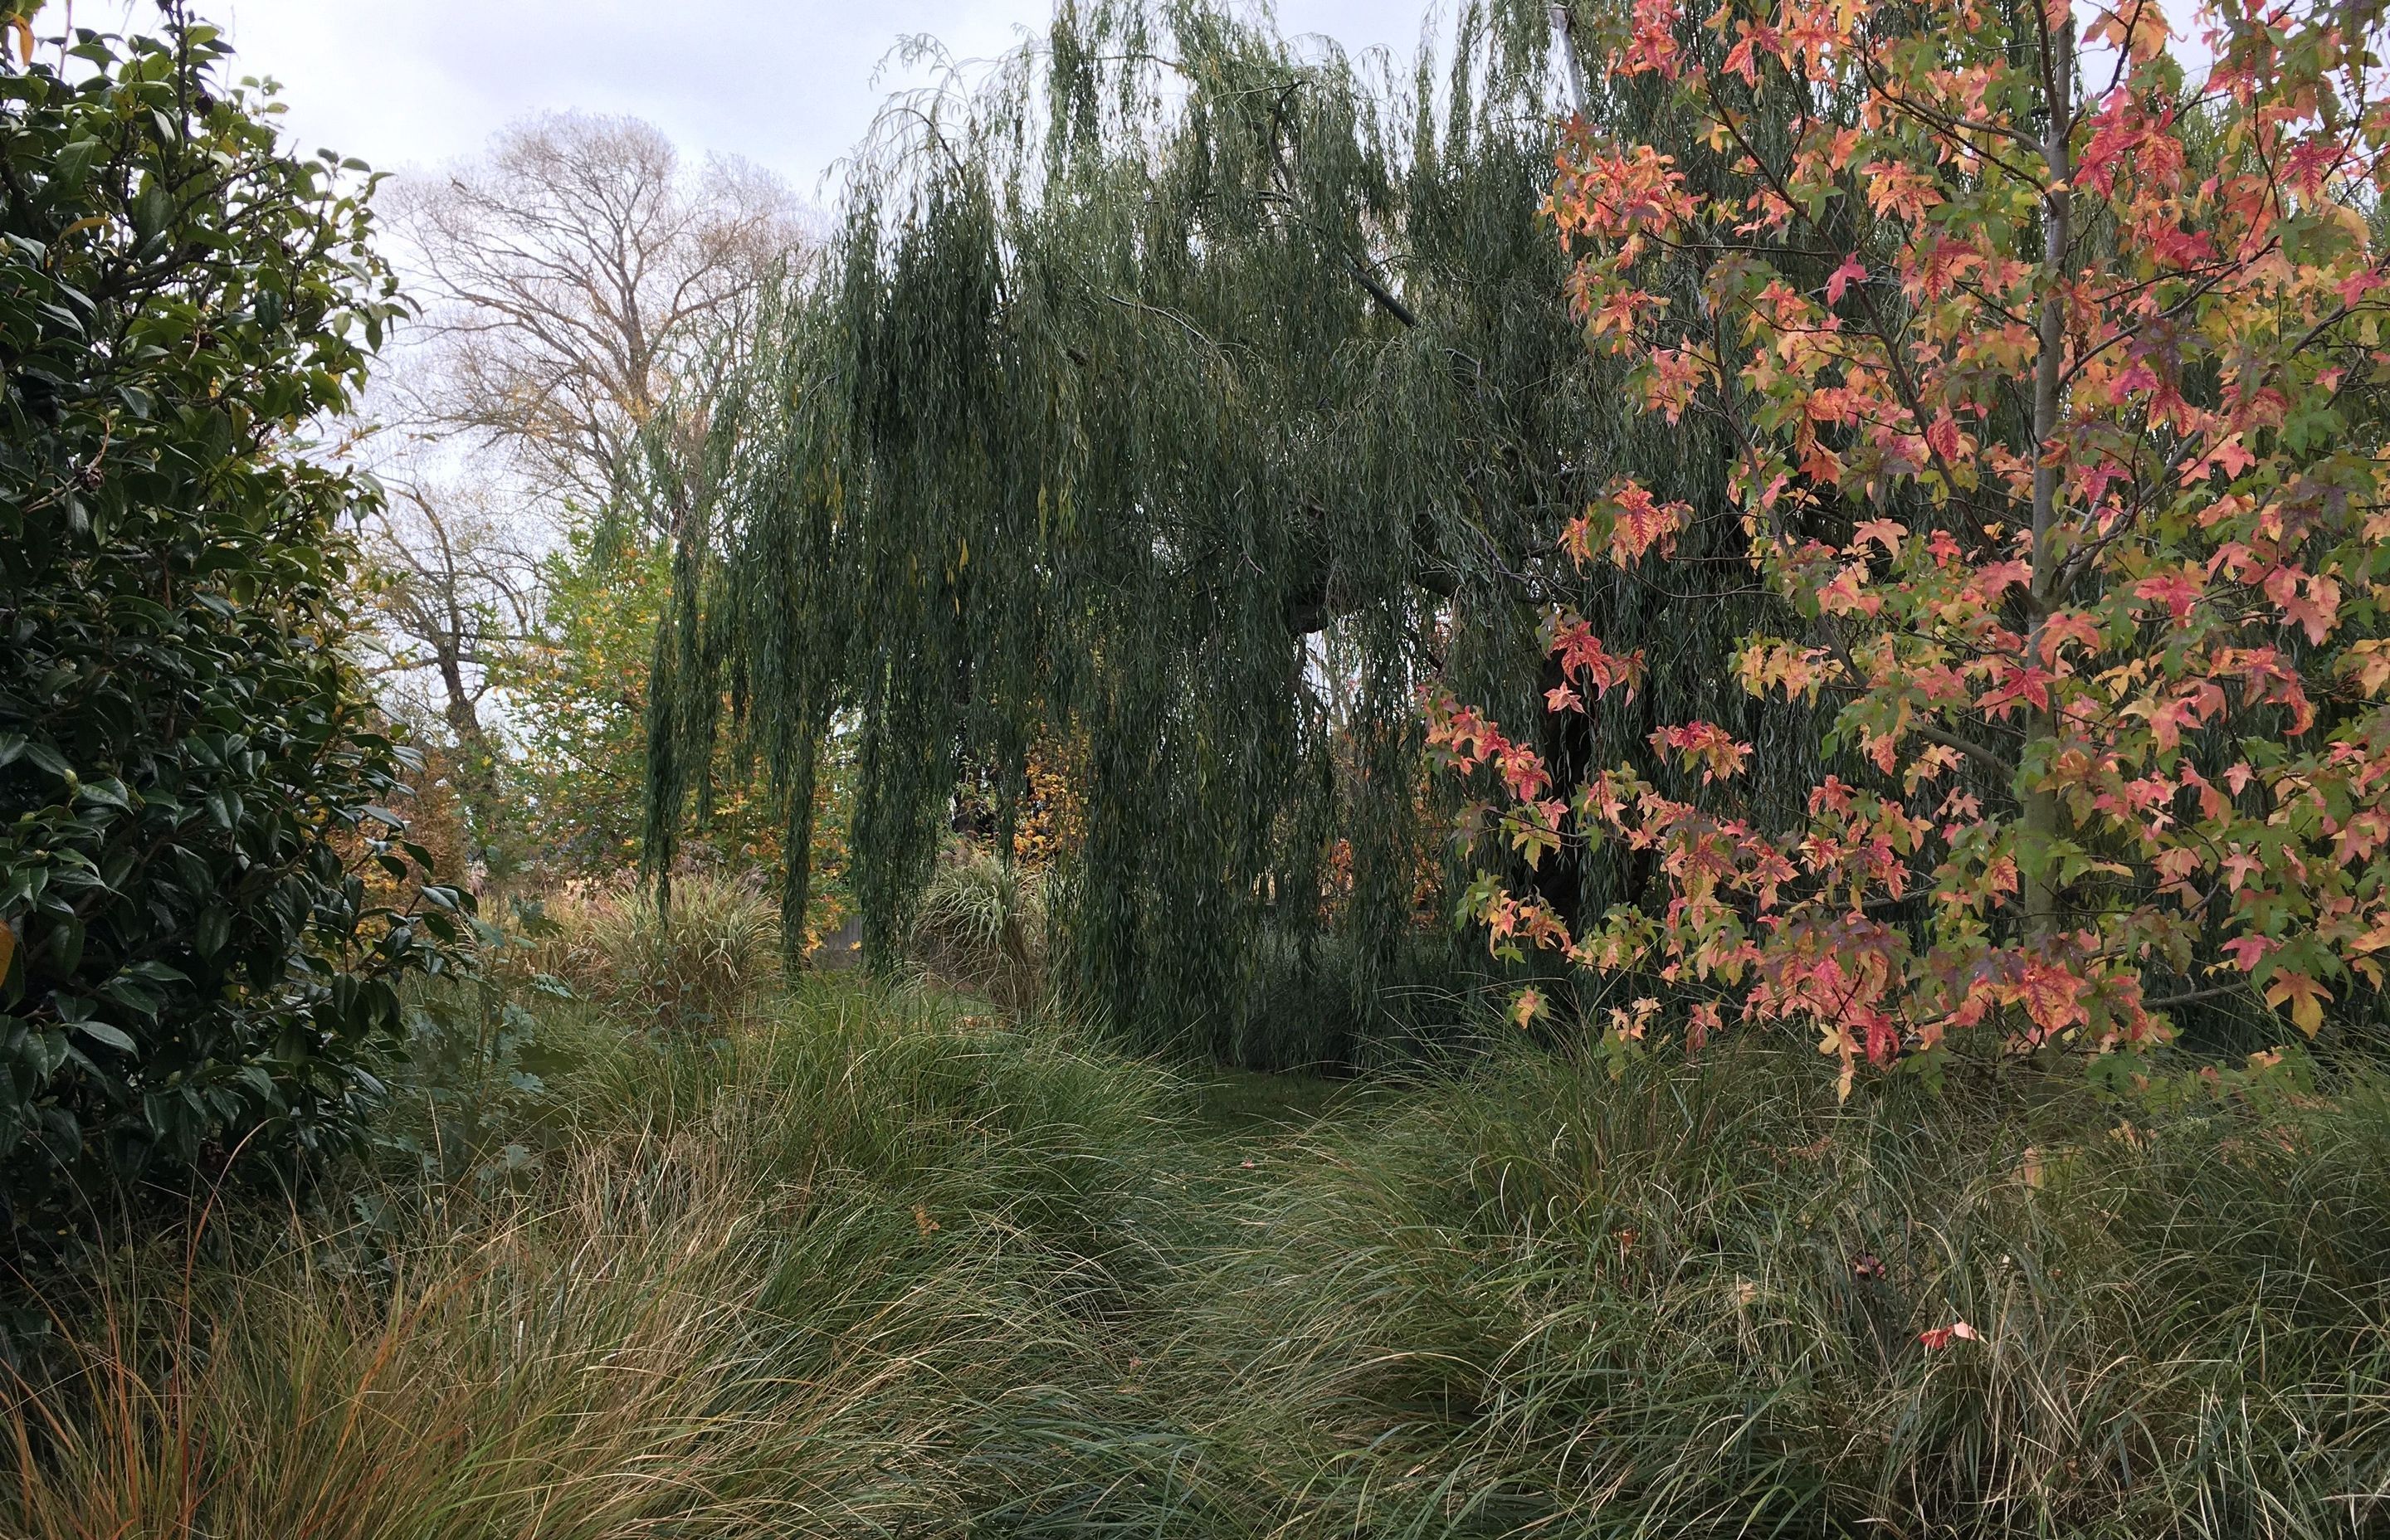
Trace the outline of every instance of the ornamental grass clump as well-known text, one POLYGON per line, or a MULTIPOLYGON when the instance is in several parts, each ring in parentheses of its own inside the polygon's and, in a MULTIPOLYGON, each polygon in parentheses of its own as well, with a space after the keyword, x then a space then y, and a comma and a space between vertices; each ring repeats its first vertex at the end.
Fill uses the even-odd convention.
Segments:
POLYGON ((984 994, 1001 1008, 1018 1018, 1033 1013, 1044 1003, 1047 953, 1047 879, 1043 873, 1028 870, 1001 856, 965 849, 949 852, 940 862, 919 901, 911 936, 910 956, 936 979, 984 994))
POLYGON ((355 1194, 356 1225, 301 1219, 234 1240, 238 1264, 192 1263, 181 1250, 116 1264, 91 1294, 58 1313, 65 1345, 6 1394, 0 1532, 34 1540, 188 1536, 522 1536, 961 1534, 983 1499, 963 1454, 971 1406, 1017 1384, 1086 1375, 1069 1321, 1096 1315, 1127 1256, 1122 1226, 1163 1084, 1155 1073, 959 1024, 917 998, 840 991, 781 1007, 712 1046, 675 1035, 586 1033, 554 1099, 572 1119, 518 1187, 391 1185, 355 1194))
POLYGON ((1697 1059, 1510 1050, 1450 1079, 1290 1094, 1251 1076, 1194 1098, 1158 1069, 967 1018, 934 994, 827 980, 712 1038, 627 1031, 581 1002, 541 1004, 542 1089, 474 1129, 526 1152, 500 1182, 403 1170, 299 1219, 228 1194, 202 1241, 117 1257, 87 1295, 52 1300, 58 1336, 25 1351, 6 1405, 0 1533, 29 1536, 730 1535, 1510 1537, 1757 1534, 2345 1540, 2390 1522, 2390 1088, 2377 1071, 2282 1061, 2147 1083, 2128 1100, 2101 1100, 2075 1076, 2020 1072, 1958 1103, 1904 1079, 1864 1083, 1842 1099, 1832 1060, 1744 1040, 1697 1059), (1265 1113, 1196 1121, 1202 1104, 1265 1113))
POLYGON ((1153 1392, 1208 1430, 1202 1487, 1253 1528, 1355 1534, 1805 1534, 2349 1536, 2390 1523, 2390 1208, 2378 1177, 2390 1157, 2390 1085, 2369 1071, 2320 1097, 2270 1070, 2137 1123, 2049 1085, 1963 1116, 1911 1088, 1838 1105, 1831 1071, 1756 1048, 1690 1065, 1632 1067, 1523 1055, 1474 1081, 1389 1103, 1359 1127, 1329 1130, 1230 1215, 1218 1245, 1173 1280, 1172 1383, 1153 1392))
POLYGON ((652 890, 639 882, 567 892, 544 903, 533 946, 508 957, 508 967, 555 977, 600 1005, 633 1007, 655 1023, 689 1031, 720 1025, 754 1007, 780 977, 780 919, 774 901, 752 885, 732 878, 706 874, 676 879, 668 911, 658 906, 652 890))

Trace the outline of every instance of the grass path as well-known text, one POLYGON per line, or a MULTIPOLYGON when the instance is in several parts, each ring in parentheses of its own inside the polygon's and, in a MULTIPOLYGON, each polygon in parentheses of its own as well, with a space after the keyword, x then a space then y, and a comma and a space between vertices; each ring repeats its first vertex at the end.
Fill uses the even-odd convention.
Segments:
POLYGON ((1005 1498, 976 1512, 974 1534, 1036 1540, 1121 1534, 1168 1540, 1260 1540, 1304 1505, 1292 1495, 1326 1476, 1337 1455, 1270 1382, 1285 1370, 1286 1343, 1265 1328, 1273 1292, 1294 1277, 1270 1259, 1290 1257, 1297 1247, 1289 1200, 1329 1155, 1328 1143, 1353 1132, 1364 1110, 1387 1107, 1391 1094, 1354 1081, 1211 1069, 1180 1079, 1167 1116, 1142 1149, 1131 1197, 1115 1219, 1135 1237, 1127 1253, 1114 1252, 1111 1283, 1077 1319, 1078 1367, 1040 1366, 1056 1378, 1010 1387, 981 1405, 979 1432, 1028 1476, 1005 1498))
POLYGON ((1179 1199, 1181 1223, 1163 1228, 1169 1264, 1182 1269, 1235 1230, 1267 1226, 1280 1206, 1257 1200, 1286 1182, 1295 1163, 1318 1159, 1310 1142, 1369 1102, 1382 1105, 1388 1095, 1357 1083, 1307 1075, 1219 1069, 1191 1081, 1192 1114, 1176 1131, 1177 1149, 1158 1179, 1165 1196, 1179 1199))

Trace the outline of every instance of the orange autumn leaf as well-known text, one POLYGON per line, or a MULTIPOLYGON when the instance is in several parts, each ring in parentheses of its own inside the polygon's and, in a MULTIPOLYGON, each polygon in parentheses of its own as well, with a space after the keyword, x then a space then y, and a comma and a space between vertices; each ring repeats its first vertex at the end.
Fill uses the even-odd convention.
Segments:
POLYGON ((2323 1007, 2333 997, 2315 981, 2304 974, 2285 971, 2276 973, 2263 991, 2268 1004, 2279 1008, 2287 1004, 2294 1023, 2309 1037, 2315 1036, 2323 1026, 2323 1007))

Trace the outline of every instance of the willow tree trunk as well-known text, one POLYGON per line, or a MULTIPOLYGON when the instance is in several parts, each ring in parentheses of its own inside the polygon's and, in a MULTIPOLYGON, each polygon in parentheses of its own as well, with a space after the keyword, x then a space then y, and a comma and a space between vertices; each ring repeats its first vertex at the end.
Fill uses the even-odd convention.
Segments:
POLYGON ((793 975, 807 967, 806 923, 810 901, 811 851, 815 822, 815 802, 820 740, 818 734, 806 734, 788 756, 781 793, 786 802, 780 912, 783 972, 793 975))

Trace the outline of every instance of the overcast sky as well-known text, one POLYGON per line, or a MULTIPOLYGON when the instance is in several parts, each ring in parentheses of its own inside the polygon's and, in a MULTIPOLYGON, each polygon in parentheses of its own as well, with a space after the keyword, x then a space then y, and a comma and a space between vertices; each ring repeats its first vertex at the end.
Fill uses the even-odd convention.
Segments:
MULTIPOLYGON (((657 122, 687 150, 736 152, 778 172, 805 198, 827 204, 821 175, 862 136, 885 90, 907 81, 893 65, 877 87, 871 78, 903 35, 928 32, 962 58, 987 57, 1011 45, 1022 25, 1043 28, 1046 0, 201 0, 194 8, 225 25, 250 72, 279 78, 302 148, 328 146, 387 169, 430 165, 477 150, 507 121, 548 109, 631 113, 657 122)), ((1328 33, 1351 50, 1384 45, 1407 59, 1419 40, 1424 0, 1280 0, 1277 11, 1286 31, 1328 33)), ((83 0, 81 23, 113 24, 123 13, 123 1, 83 0)))

